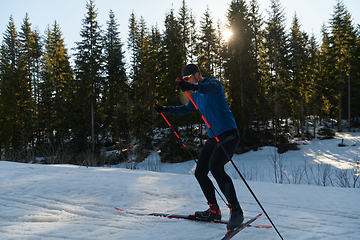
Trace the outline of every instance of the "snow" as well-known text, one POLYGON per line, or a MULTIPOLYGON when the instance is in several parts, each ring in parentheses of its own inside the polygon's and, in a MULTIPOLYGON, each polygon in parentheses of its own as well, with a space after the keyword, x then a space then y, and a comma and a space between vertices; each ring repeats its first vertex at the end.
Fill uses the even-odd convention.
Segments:
MULTIPOLYGON (((66 239, 135 239, 139 240, 158 239, 221 239, 226 230, 226 226, 209 223, 202 223, 173 219, 134 216, 116 211, 114 207, 143 212, 160 212, 184 214, 207 209, 206 202, 192 173, 195 165, 194 161, 178 164, 161 164, 155 150, 136 170, 129 170, 120 166, 90 168, 67 165, 48 165, 16 163, 0 161, 0 239, 47 239, 51 240, 66 239)), ((305 141, 299 142, 301 150, 288 152, 278 157, 284 168, 283 184, 275 183, 273 163, 274 148, 265 147, 258 151, 253 151, 233 157, 234 162, 247 179, 250 186, 285 239, 324 239, 329 240, 360 239, 360 205, 360 188, 340 188, 335 174, 342 170, 351 169, 360 158, 360 133, 344 133, 336 135, 336 139, 305 141), (292 173, 304 166, 314 171, 324 164, 331 167, 332 176, 324 188, 317 180, 315 174, 304 176, 300 184, 291 184, 294 180, 292 173), (347 147, 337 147, 343 138, 347 147)), ((226 167, 234 179, 238 196, 246 217, 250 218, 261 212, 260 208, 230 164, 226 167)), ((274 229, 265 229, 247 228, 232 239, 280 239, 274 229)), ((219 198, 224 220, 230 216, 225 204, 219 198)), ((271 225, 264 214, 255 223, 271 225)))

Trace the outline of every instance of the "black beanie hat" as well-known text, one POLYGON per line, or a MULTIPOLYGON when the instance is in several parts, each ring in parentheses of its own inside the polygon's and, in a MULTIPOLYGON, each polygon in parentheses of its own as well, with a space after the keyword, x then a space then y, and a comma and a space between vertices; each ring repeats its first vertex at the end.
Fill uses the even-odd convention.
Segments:
POLYGON ((182 77, 187 76, 188 76, 197 72, 200 72, 200 70, 197 65, 193 64, 189 64, 185 66, 182 70, 182 77))

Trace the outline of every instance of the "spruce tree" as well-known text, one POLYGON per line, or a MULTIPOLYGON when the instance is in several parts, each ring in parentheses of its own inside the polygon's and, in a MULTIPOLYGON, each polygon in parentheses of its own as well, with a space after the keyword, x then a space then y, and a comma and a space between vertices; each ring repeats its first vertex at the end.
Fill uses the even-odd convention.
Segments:
POLYGON ((336 80, 336 97, 338 102, 337 109, 338 131, 341 132, 342 128, 343 109, 348 104, 348 110, 350 114, 350 100, 346 99, 342 99, 346 96, 350 97, 350 93, 349 88, 351 89, 350 85, 348 86, 351 75, 351 71, 350 73, 351 66, 355 59, 353 55, 355 51, 356 45, 356 32, 352 22, 350 14, 347 10, 342 0, 338 0, 334 8, 334 12, 330 21, 331 28, 330 47, 331 52, 334 63, 334 76, 336 80), (343 104, 343 100, 346 104, 343 104))
POLYGON ((41 55, 41 48, 40 37, 37 31, 34 32, 31 28, 31 24, 29 20, 28 14, 26 14, 21 27, 21 31, 19 33, 19 40, 21 44, 21 56, 19 64, 20 76, 22 78, 28 83, 27 91, 25 94, 28 98, 27 100, 25 113, 27 117, 25 121, 23 132, 27 143, 34 143, 34 134, 36 130, 37 104, 38 97, 39 91, 39 63, 41 55))
POLYGON ((214 62, 214 76, 220 81, 224 84, 226 83, 224 76, 225 68, 224 66, 225 62, 224 53, 226 45, 225 41, 226 41, 224 34, 223 35, 224 29, 224 23, 223 25, 219 19, 216 25, 215 36, 215 57, 216 55, 214 62))
POLYGON ((122 49, 123 45, 120 38, 120 33, 118 30, 119 25, 114 13, 111 9, 109 15, 109 19, 107 23, 107 30, 104 41, 105 47, 105 71, 106 79, 102 96, 102 107, 105 116, 103 124, 104 125, 103 134, 104 136, 108 136, 111 138, 106 140, 112 143, 115 143, 119 141, 120 137, 124 135, 126 128, 124 122, 126 122, 125 110, 126 102, 126 96, 128 93, 128 87, 125 66, 124 53, 122 49))
POLYGON ((190 63, 195 63, 198 58, 198 42, 199 38, 198 33, 195 16, 192 12, 190 12, 189 21, 189 43, 187 47, 187 62, 190 63))
POLYGON ((141 149, 145 148, 150 145, 150 137, 151 125, 152 106, 154 102, 153 93, 155 81, 151 76, 152 72, 151 68, 149 67, 154 59, 150 59, 150 49, 151 45, 150 40, 150 34, 143 16, 137 21, 135 14, 132 12, 129 22, 129 27, 128 48, 130 51, 131 56, 130 89, 131 92, 128 112, 132 114, 128 116, 129 130, 129 134, 131 141, 136 141, 136 147, 133 149, 141 159, 141 149))
POLYGON ((129 30, 127 42, 127 48, 130 52, 130 68, 129 76, 131 81, 136 81, 137 75, 139 71, 140 60, 139 56, 140 52, 139 35, 139 26, 135 13, 132 13, 129 20, 129 30))
POLYGON ((134 96, 136 100, 135 108, 133 114, 133 131, 136 137, 139 144, 137 151, 151 145, 151 139, 149 133, 151 129, 151 115, 153 110, 152 105, 154 101, 153 95, 153 91, 155 88, 155 82, 152 76, 152 70, 150 66, 150 62, 154 60, 150 58, 150 50, 151 46, 150 37, 150 33, 146 25, 146 23, 143 17, 141 17, 139 23, 139 36, 138 41, 139 45, 139 69, 136 80, 132 82, 132 90, 136 90, 134 96))
POLYGON ((211 13, 209 7, 207 7, 204 14, 201 22, 200 23, 200 27, 201 31, 199 41, 200 39, 199 46, 199 56, 198 65, 202 72, 203 76, 213 76, 215 71, 215 62, 217 58, 216 52, 216 30, 213 23, 213 19, 211 17, 211 13))
MULTIPOLYGON (((181 57, 183 61, 182 68, 187 64, 191 63, 199 65, 204 77, 208 75, 203 71, 206 70, 202 68, 198 58, 199 53, 198 38, 199 40, 198 32, 196 28, 196 22, 195 17, 191 9, 189 9, 187 5, 185 0, 183 0, 180 8, 178 14, 178 18, 177 18, 180 30, 181 47, 180 51, 182 55, 181 57)), ((187 130, 183 132, 186 133, 186 138, 193 138, 196 133, 192 124, 200 124, 200 132, 202 132, 203 125, 201 120, 194 114, 190 114, 183 123, 183 125, 187 125, 187 130)), ((178 97, 183 105, 189 101, 188 96, 183 92, 179 90, 178 97)), ((203 136, 200 133, 200 143, 203 136)), ((179 72, 176 76, 180 76, 179 72)))
POLYGON ((26 124, 29 124, 29 119, 28 115, 29 111, 29 101, 31 97, 30 95, 28 82, 24 76, 24 70, 22 62, 21 43, 19 39, 19 35, 16 29, 14 22, 13 17, 11 16, 5 33, 1 48, 0 65, 0 90, 1 124, 2 133, 0 138, 2 145, 6 152, 11 149, 14 151, 18 151, 26 146, 26 124))
POLYGON ((352 127, 356 127, 360 126, 360 95, 355 93, 360 92, 360 26, 358 23, 357 28, 356 46, 355 55, 355 59, 354 63, 351 67, 351 76, 353 76, 351 80, 352 85, 351 104, 352 104, 351 109, 351 115, 352 123, 353 123, 352 127))
MULTIPOLYGON (((190 100, 183 95, 181 91, 177 87, 175 83, 175 79, 181 76, 181 72, 185 62, 186 62, 182 39, 183 39, 181 27, 179 20, 175 17, 174 10, 172 9, 165 15, 165 29, 163 35, 163 57, 162 68, 163 76, 158 83, 157 93, 158 92, 157 102, 166 106, 175 106, 186 103, 190 100)), ((187 159, 186 151, 181 147, 173 133, 171 132, 166 134, 165 139, 160 146, 161 152, 161 156, 164 161, 177 161, 176 156, 183 156, 177 160, 187 159)), ((167 117, 171 123, 175 128, 181 125, 187 126, 190 115, 186 115, 186 119, 183 117, 167 115, 167 117)), ((184 128, 183 130, 178 132, 184 141, 184 128)), ((164 126, 165 128, 166 123, 162 119, 164 126)))
POLYGON ((309 68, 309 59, 307 50, 308 44, 308 35, 300 30, 300 23, 296 13, 295 13, 289 39, 289 71, 290 81, 288 86, 286 86, 290 93, 292 101, 291 102, 291 109, 288 115, 293 118, 293 122, 297 123, 297 132, 299 136, 304 133, 305 117, 309 112, 304 111, 311 100, 312 93, 311 76, 309 68))
POLYGON ((254 62, 253 82, 253 90, 254 94, 252 100, 252 111, 254 115, 252 125, 254 124, 253 132, 250 136, 254 144, 260 143, 262 139, 266 136, 267 123, 271 116, 269 109, 271 109, 270 104, 268 97, 267 81, 269 74, 267 70, 267 58, 265 46, 264 35, 265 33, 263 28, 264 22, 263 18, 259 11, 259 5, 257 0, 251 0, 249 6, 249 25, 252 30, 253 36, 253 40, 251 46, 251 51, 254 62), (261 125, 263 125, 263 134, 260 135, 261 131, 261 125))
MULTIPOLYGON (((149 61, 147 65, 148 73, 151 80, 151 84, 150 85, 151 89, 150 103, 152 105, 156 102, 158 102, 159 92, 162 88, 157 84, 165 77, 162 70, 162 66, 164 59, 164 57, 162 53, 163 49, 163 44, 162 37, 160 31, 157 26, 153 26, 151 30, 149 41, 149 61)), ((152 123, 155 127, 163 124, 163 119, 158 118, 160 117, 152 108, 151 111, 153 123, 152 123)))
POLYGON ((162 104, 169 105, 176 105, 180 102, 178 102, 177 92, 181 92, 177 88, 175 82, 176 77, 180 75, 185 61, 184 57, 185 55, 183 51, 182 44, 181 28, 179 23, 175 16, 173 8, 166 14, 165 21, 165 28, 163 36, 163 47, 164 61, 162 69, 164 72, 164 77, 159 84, 161 86, 163 93, 161 99, 162 104))
POLYGON ((70 111, 73 91, 73 75, 70 63, 70 59, 64 41, 61 30, 57 22, 55 21, 51 29, 49 26, 45 33, 44 52, 41 63, 41 70, 42 82, 40 86, 41 88, 41 93, 39 103, 39 114, 41 134, 44 135, 38 142, 50 143, 57 147, 64 144, 70 136, 69 129, 73 128, 71 122, 74 120, 70 111))
POLYGON ((319 109, 319 115, 320 119, 325 119, 329 120, 329 118, 333 118, 333 110, 336 105, 334 82, 333 59, 331 55, 330 48, 330 35, 327 28, 324 23, 321 28, 322 39, 321 44, 319 50, 320 50, 319 57, 319 71, 318 86, 319 84, 318 92, 320 104, 319 109))
POLYGON ((97 20, 97 10, 95 6, 94 0, 89 0, 86 4, 87 12, 82 22, 82 28, 80 34, 82 41, 76 43, 75 66, 76 82, 77 82, 75 98, 76 103, 75 114, 77 119, 73 130, 75 135, 75 140, 77 148, 82 151, 87 149, 88 137, 91 139, 91 150, 94 155, 98 134, 94 133, 100 128, 100 119, 101 113, 99 107, 100 98, 101 96, 104 83, 103 82, 103 40, 100 26, 97 20))
POLYGON ((312 91, 312 101, 310 101, 309 112, 311 113, 309 114, 313 116, 313 132, 312 136, 316 138, 316 132, 317 124, 319 113, 318 115, 320 108, 320 103, 319 88, 320 90, 319 81, 319 76, 320 58, 319 60, 320 52, 319 47, 315 37, 313 33, 309 41, 308 48, 309 57, 308 55, 308 66, 309 74, 311 79, 312 91))
POLYGON ((252 42, 254 37, 251 27, 250 29, 249 13, 245 1, 241 0, 233 0, 230 4, 227 16, 230 28, 233 34, 228 42, 228 47, 227 54, 228 54, 225 72, 228 80, 228 99, 233 113, 242 137, 242 145, 245 139, 250 140, 247 136, 248 128, 253 118, 252 114, 253 106, 252 107, 254 97, 256 94, 253 87, 257 85, 255 81, 256 63, 252 53, 252 42))
POLYGON ((179 10, 179 14, 178 21, 180 26, 181 32, 181 36, 182 50, 181 50, 184 55, 183 57, 184 61, 183 65, 184 64, 185 65, 187 60, 187 56, 189 55, 188 47, 190 42, 190 17, 190 13, 185 0, 183 0, 182 3, 182 4, 179 10))
POLYGON ((285 87, 289 86, 288 65, 288 45, 287 36, 285 30, 285 21, 284 10, 279 0, 271 0, 270 10, 268 11, 269 17, 266 23, 265 36, 265 46, 267 51, 266 53, 268 57, 267 61, 268 69, 268 77, 269 77, 267 86, 268 90, 268 94, 272 97, 271 104, 273 106, 274 120, 275 141, 277 145, 278 126, 280 118, 286 118, 289 113, 289 97, 288 92, 285 87))

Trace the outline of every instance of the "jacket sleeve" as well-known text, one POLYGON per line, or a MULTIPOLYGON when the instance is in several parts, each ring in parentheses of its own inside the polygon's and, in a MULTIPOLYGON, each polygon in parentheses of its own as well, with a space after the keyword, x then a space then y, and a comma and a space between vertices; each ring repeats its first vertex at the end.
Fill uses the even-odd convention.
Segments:
POLYGON ((186 105, 178 106, 173 106, 169 107, 169 112, 170 114, 179 115, 185 115, 190 113, 196 109, 190 100, 186 105))
POLYGON ((198 92, 203 93, 201 94, 206 94, 210 93, 219 94, 222 90, 223 92, 223 85, 220 81, 215 78, 211 78, 209 81, 203 82, 199 82, 198 92))

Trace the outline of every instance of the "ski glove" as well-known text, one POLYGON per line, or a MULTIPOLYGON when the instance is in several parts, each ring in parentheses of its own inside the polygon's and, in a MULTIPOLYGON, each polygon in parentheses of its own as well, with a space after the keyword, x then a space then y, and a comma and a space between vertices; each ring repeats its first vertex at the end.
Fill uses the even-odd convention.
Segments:
POLYGON ((181 90, 185 92, 185 91, 189 91, 190 90, 194 91, 198 90, 198 85, 192 84, 183 80, 178 81, 176 82, 178 86, 181 90))
POLYGON ((162 106, 155 103, 153 106, 154 110, 159 113, 160 113, 167 112, 165 113, 169 112, 169 108, 167 107, 162 106))

